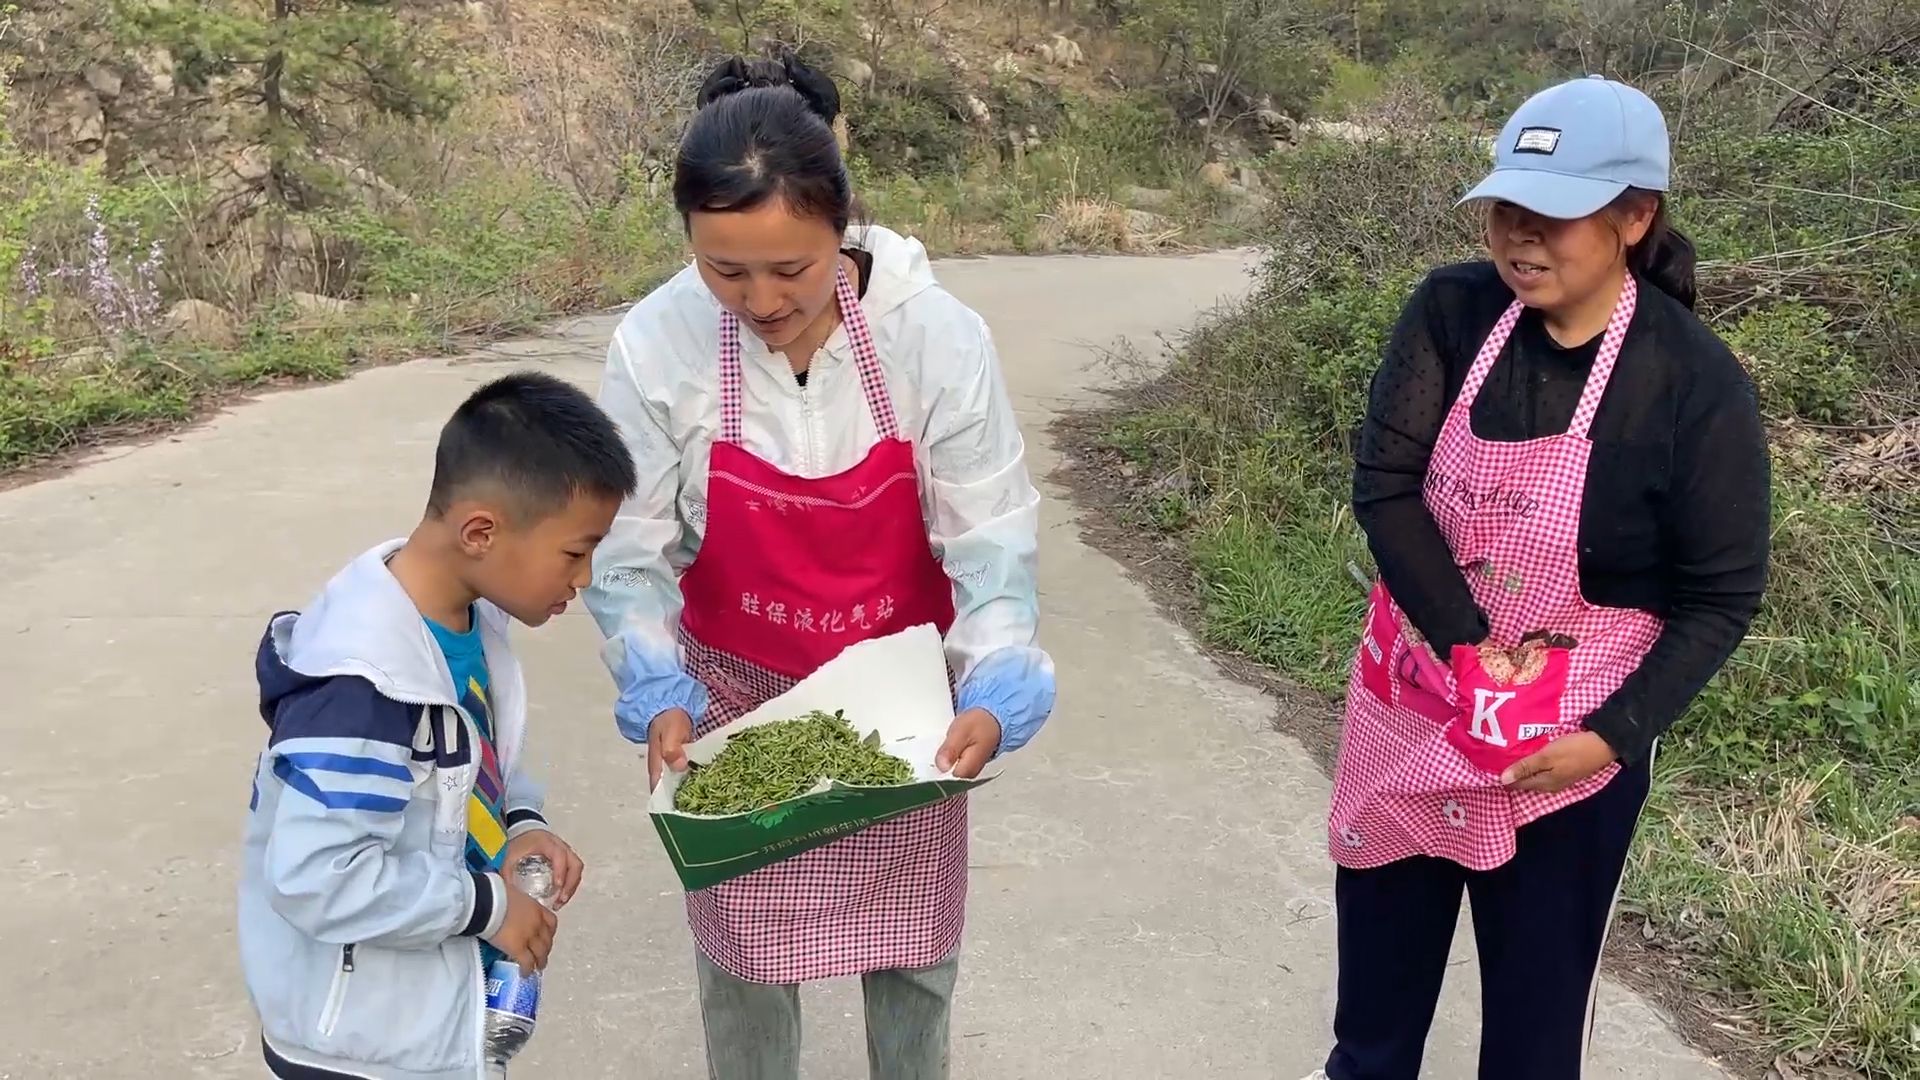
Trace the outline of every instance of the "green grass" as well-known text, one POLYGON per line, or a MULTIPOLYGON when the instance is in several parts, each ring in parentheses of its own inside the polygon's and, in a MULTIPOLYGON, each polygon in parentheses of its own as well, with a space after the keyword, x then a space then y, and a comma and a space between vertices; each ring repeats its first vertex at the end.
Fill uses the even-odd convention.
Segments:
POLYGON ((0 362, 0 472, 79 445, 102 431, 181 421, 193 416, 201 404, 216 394, 281 379, 326 380, 345 374, 352 356, 348 340, 331 335, 296 335, 265 331, 233 351, 212 351, 142 347, 120 357, 102 355, 81 367, 20 361, 0 362))

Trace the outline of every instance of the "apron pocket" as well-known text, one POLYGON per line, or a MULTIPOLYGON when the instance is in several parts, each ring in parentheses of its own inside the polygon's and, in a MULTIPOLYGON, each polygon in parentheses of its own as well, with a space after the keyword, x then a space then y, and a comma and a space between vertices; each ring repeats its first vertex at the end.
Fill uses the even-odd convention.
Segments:
POLYGON ((1454 648, 1453 659, 1459 705, 1457 717, 1447 731, 1449 741, 1480 770, 1496 774, 1543 748, 1561 728, 1561 706, 1567 687, 1570 653, 1565 649, 1549 649, 1546 662, 1538 678, 1526 683, 1500 681, 1483 667, 1477 649, 1464 645, 1454 648))

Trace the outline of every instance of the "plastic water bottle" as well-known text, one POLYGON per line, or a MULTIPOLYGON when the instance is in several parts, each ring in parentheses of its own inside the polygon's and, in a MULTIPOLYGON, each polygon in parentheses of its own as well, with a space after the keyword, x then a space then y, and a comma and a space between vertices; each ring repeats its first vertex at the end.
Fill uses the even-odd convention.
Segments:
MULTIPOLYGON (((531 1037, 536 1021, 541 985, 541 973, 524 971, 518 963, 504 957, 493 963, 486 975, 486 1056, 496 1076, 504 1075, 504 1065, 521 1050, 531 1037)), ((534 854, 522 859, 514 869, 515 884, 532 898, 550 908, 554 887, 553 867, 545 856, 534 854)))

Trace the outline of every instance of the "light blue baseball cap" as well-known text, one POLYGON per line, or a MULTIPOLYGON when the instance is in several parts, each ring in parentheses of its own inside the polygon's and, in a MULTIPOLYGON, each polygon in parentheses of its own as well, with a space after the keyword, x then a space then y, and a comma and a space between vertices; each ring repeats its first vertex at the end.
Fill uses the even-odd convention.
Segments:
POLYGON ((1598 212, 1630 187, 1663 192, 1668 190, 1670 169, 1669 133, 1661 110, 1647 95, 1629 86, 1596 75, 1563 83, 1535 94, 1519 107, 1504 127, 1494 148, 1495 168, 1459 202, 1502 199, 1554 219, 1576 219, 1598 212))

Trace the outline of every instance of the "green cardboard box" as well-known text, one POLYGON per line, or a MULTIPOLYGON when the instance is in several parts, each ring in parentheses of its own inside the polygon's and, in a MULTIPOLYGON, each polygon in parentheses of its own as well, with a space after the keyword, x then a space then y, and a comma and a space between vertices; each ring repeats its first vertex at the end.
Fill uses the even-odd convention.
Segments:
POLYGON ((934 767, 934 757, 955 717, 945 654, 937 629, 928 624, 851 646, 780 697, 689 744, 687 757, 696 764, 710 763, 733 734, 761 724, 791 719, 815 710, 841 713, 863 736, 878 731, 884 749, 909 763, 917 779, 906 784, 872 787, 824 781, 809 793, 746 813, 720 816, 686 814, 673 808, 674 795, 686 774, 668 771, 650 798, 649 812, 677 874, 688 891, 706 888, 851 834, 872 825, 964 793, 999 775, 997 760, 973 780, 962 780, 934 767))

